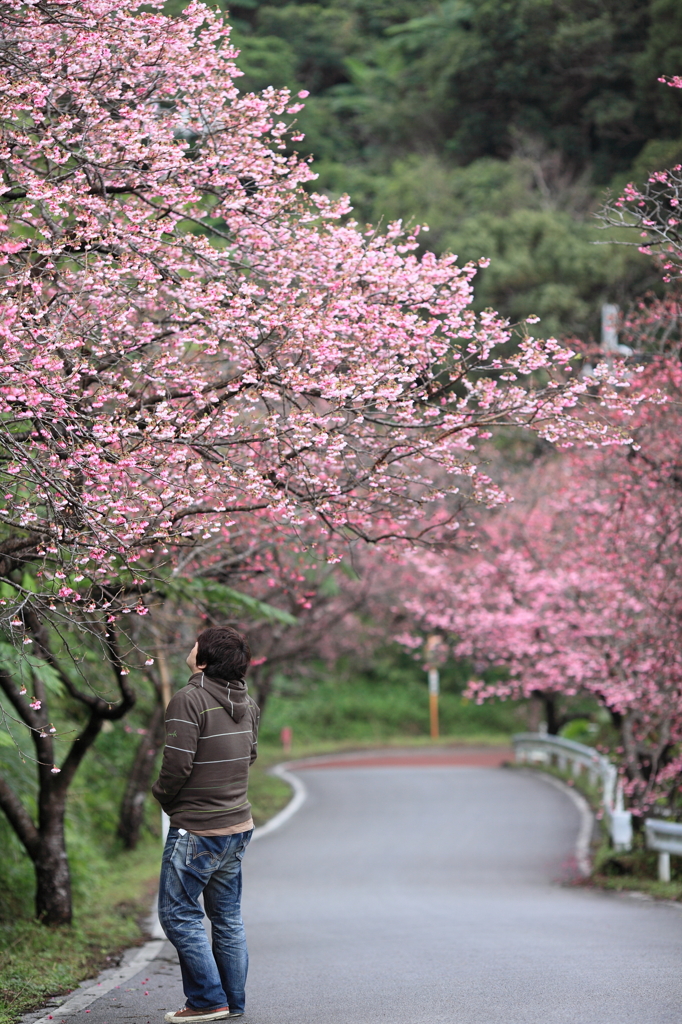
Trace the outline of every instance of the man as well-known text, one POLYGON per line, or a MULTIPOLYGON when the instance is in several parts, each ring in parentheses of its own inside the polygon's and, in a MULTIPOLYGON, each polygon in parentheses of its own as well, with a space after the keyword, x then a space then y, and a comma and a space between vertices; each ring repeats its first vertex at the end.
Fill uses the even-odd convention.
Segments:
POLYGON ((209 1021, 244 1015, 248 955, 241 913, 241 862, 254 826, 247 794, 249 767, 257 755, 258 708, 248 694, 244 678, 251 656, 247 641, 236 629, 210 628, 200 634, 186 661, 192 674, 188 684, 171 698, 166 713, 166 743, 160 775, 152 791, 170 817, 170 827, 163 855, 159 895, 159 917, 163 930, 178 952, 187 1006, 166 1015, 165 1021, 209 1021), (203 923, 204 909, 212 925, 212 948, 209 943, 203 923), (198 901, 203 893, 203 910, 198 901))

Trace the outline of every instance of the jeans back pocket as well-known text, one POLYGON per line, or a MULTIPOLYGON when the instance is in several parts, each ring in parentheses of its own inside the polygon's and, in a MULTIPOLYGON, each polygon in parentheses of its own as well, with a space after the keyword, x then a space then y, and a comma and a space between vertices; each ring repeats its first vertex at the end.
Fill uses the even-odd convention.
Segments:
POLYGON ((225 837, 202 837, 189 833, 185 860, 186 866, 203 873, 209 872, 218 866, 222 858, 225 837))

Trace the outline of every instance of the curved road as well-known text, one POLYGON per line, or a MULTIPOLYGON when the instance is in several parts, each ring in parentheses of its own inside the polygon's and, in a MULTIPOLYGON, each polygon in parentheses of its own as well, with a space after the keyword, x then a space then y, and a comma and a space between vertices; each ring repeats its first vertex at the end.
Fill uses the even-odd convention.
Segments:
MULTIPOLYGON (((680 1024, 682 1017, 682 912, 677 908, 560 884, 573 876, 579 813, 567 796, 535 775, 477 766, 432 766, 409 761, 404 766, 312 768, 299 771, 310 795, 300 812, 279 830, 252 844, 245 860, 244 912, 251 955, 246 1024, 555 1024, 680 1024)), ((68 1024, 158 1024, 163 1010, 183 1004, 178 968, 167 942, 159 958, 124 983, 68 1019, 68 1024)), ((54 1024, 66 1019, 55 1007, 54 1024)))
POLYGON ((682 1021, 682 915, 678 909, 556 884, 572 874, 580 814, 566 795, 535 776, 489 767, 389 767, 301 770, 310 797, 301 810, 284 828, 254 845, 248 853, 244 905, 252 958, 249 1017, 258 1024, 363 1024, 412 1022, 478 1024, 678 1024, 682 1021))

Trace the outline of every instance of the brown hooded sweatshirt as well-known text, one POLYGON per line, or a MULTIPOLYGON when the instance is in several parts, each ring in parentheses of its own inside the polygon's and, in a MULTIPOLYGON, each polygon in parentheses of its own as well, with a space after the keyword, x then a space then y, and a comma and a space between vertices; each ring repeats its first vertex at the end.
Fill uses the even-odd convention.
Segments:
POLYGON ((170 817, 172 826, 190 831, 226 828, 249 819, 251 810, 247 795, 249 765, 256 759, 259 709, 249 695, 244 680, 223 681, 198 672, 192 676, 187 685, 172 697, 166 712, 166 743, 160 775, 152 789, 153 794, 170 817))

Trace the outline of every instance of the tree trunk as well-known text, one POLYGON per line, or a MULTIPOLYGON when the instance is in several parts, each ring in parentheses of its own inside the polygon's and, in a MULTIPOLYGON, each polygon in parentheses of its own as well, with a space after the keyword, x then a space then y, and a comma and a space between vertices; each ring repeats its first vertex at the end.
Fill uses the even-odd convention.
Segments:
POLYGON ((65 801, 53 794, 49 809, 49 821, 41 831, 40 842, 33 858, 36 877, 36 917, 44 924, 52 926, 70 924, 72 919, 71 880, 64 833, 65 801))
POLYGON ((557 735, 560 727, 560 723, 558 713, 556 697, 552 694, 543 694, 543 700, 547 726, 547 732, 551 735, 557 735))
POLYGON ((147 733, 141 737, 121 804, 117 834, 127 849, 135 849, 140 837, 140 832, 144 814, 145 800, 150 788, 151 778, 154 768, 156 756, 164 741, 164 708, 158 702, 151 717, 147 733))
POLYGON ((34 745, 38 787, 38 824, 5 778, 0 777, 0 806, 33 862, 36 878, 36 916, 44 925, 64 925, 72 922, 71 883, 65 842, 64 825, 68 789, 83 758, 98 736, 104 721, 120 719, 135 704, 135 693, 129 686, 119 652, 116 628, 107 623, 104 642, 107 656, 116 678, 121 698, 115 704, 90 692, 78 690, 52 653, 45 627, 31 611, 23 613, 34 637, 36 654, 58 674, 67 694, 90 711, 87 722, 74 739, 60 767, 55 764, 54 729, 50 725, 47 690, 39 674, 33 673, 37 707, 23 699, 24 693, 11 675, 0 667, 0 688, 30 732, 34 745))
POLYGON ((266 705, 271 691, 273 677, 273 673, 260 671, 260 666, 258 666, 250 671, 249 687, 250 691, 254 691, 252 695, 258 706, 260 711, 260 718, 262 722, 266 705))

